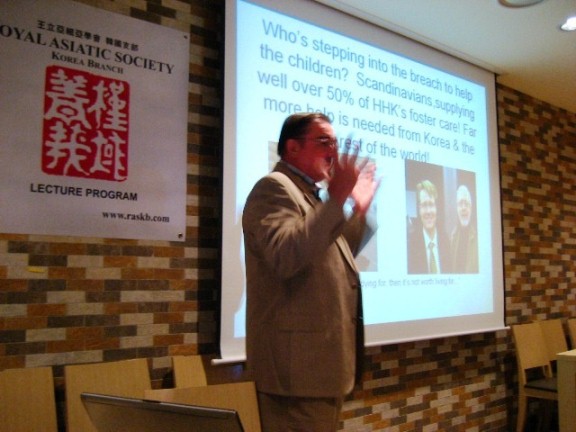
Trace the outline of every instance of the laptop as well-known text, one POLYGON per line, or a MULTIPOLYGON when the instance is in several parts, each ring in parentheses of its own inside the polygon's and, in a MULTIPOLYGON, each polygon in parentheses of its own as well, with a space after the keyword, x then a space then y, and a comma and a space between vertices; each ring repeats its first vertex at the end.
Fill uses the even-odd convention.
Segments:
POLYGON ((238 413, 234 410, 172 403, 90 393, 82 393, 80 397, 97 432, 244 432, 238 413))

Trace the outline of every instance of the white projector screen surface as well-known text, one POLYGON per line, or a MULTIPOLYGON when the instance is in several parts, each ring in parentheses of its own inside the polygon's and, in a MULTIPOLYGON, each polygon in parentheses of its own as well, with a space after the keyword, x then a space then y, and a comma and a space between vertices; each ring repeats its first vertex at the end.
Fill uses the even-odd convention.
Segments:
POLYGON ((378 167, 381 185, 370 215, 377 222, 378 230, 357 258, 363 289, 366 342, 369 346, 504 329, 502 248, 496 120, 495 77, 489 72, 312 1, 226 0, 226 22, 224 168, 222 273, 221 362, 245 360, 245 279, 241 217, 246 198, 255 182, 270 171, 277 160, 276 144, 284 118, 295 112, 320 111, 329 116, 343 149, 348 139, 360 148, 360 155, 374 160, 378 167), (425 180, 432 182, 437 188, 437 226, 448 237, 457 224, 457 188, 465 184, 472 199, 471 225, 477 229, 477 267, 472 270, 460 267, 448 272, 446 263, 437 275, 426 274, 410 264, 408 240, 411 231, 422 231, 416 199, 416 184, 425 180))

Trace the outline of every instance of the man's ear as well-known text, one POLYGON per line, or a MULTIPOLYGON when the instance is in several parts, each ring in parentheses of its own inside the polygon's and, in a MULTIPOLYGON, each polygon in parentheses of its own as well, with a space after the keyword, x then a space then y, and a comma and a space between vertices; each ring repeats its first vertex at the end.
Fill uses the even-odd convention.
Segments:
POLYGON ((297 155, 300 150, 301 150, 302 146, 300 141, 296 139, 288 139, 286 142, 286 155, 290 156, 291 157, 297 155))

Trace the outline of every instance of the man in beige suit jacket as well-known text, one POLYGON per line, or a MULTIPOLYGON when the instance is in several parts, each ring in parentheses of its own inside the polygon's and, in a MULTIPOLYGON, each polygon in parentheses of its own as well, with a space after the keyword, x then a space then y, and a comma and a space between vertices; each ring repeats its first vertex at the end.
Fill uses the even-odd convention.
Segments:
POLYGON ((334 432, 338 427, 339 415, 344 396, 352 390, 363 345, 360 284, 354 257, 364 232, 365 216, 378 186, 374 177, 375 167, 357 164, 357 154, 338 156, 337 142, 329 119, 321 113, 291 115, 284 123, 277 148, 281 160, 270 174, 259 181, 250 193, 243 214, 247 285, 247 364, 254 377, 258 391, 263 431, 334 432), (327 181, 329 197, 325 203, 315 197, 319 181, 327 181), (349 196, 354 199, 354 214, 347 216, 342 208, 349 196))

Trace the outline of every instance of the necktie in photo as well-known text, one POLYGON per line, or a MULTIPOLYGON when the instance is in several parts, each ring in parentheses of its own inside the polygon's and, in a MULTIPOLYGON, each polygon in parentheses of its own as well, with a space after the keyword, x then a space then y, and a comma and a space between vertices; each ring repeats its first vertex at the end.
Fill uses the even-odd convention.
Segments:
POLYGON ((438 270, 436 261, 434 253, 434 242, 430 242, 428 246, 429 248, 429 272, 432 273, 438 273, 438 270))

